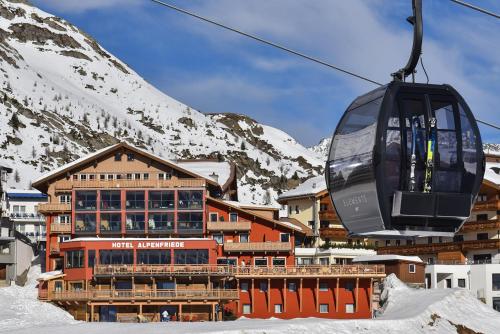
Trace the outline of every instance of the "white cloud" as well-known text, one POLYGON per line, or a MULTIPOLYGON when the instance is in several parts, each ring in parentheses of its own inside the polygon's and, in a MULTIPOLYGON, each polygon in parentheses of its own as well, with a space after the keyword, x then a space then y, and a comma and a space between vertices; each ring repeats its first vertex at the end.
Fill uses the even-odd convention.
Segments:
POLYGON ((62 12, 80 13, 92 10, 96 10, 114 8, 126 8, 132 6, 138 6, 144 4, 144 1, 136 0, 35 0, 32 2, 36 5, 40 5, 46 8, 48 8, 62 12))

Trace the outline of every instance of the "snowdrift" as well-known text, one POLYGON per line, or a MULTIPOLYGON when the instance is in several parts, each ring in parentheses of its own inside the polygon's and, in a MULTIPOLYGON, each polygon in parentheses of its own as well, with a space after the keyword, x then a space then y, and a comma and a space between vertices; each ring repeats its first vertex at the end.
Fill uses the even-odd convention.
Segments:
POLYGON ((0 304, 3 310, 0 314, 0 333, 23 333, 78 334, 90 334, 95 333, 118 334, 138 332, 151 334, 162 333, 176 334, 195 333, 211 333, 238 334, 263 333, 272 334, 285 333, 289 334, 362 333, 384 334, 397 333, 434 333, 438 334, 451 333, 469 334, 478 333, 498 333, 500 326, 500 314, 476 299, 469 291, 461 289, 431 290, 421 290, 410 289, 391 274, 386 280, 383 293, 384 305, 383 313, 379 318, 371 320, 327 320, 314 318, 298 319, 285 321, 276 319, 258 320, 243 319, 232 322, 204 323, 160 323, 138 324, 96 323, 85 323, 74 321, 67 313, 53 305, 36 301, 35 277, 40 273, 39 267, 34 267, 30 273, 29 282, 25 287, 12 287, 0 289, 0 304))

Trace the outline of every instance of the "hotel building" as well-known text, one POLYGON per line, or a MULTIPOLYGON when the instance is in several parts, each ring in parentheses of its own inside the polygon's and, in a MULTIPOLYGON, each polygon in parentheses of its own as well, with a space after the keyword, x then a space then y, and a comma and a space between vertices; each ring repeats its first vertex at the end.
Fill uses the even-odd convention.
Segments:
POLYGON ((123 142, 103 149, 51 172, 34 181, 33 187, 48 195, 48 202, 39 206, 39 211, 46 217, 47 235, 46 273, 40 278, 39 299, 58 304, 71 312, 78 319, 88 321, 161 321, 168 312, 168 320, 184 321, 233 319, 242 316, 253 318, 287 318, 304 317, 345 318, 371 318, 373 285, 385 276, 383 265, 295 265, 295 247, 307 246, 311 229, 295 221, 278 219, 277 209, 239 204, 237 200, 236 182, 229 180, 236 173, 226 173, 224 179, 193 162, 183 164, 167 160, 123 142))

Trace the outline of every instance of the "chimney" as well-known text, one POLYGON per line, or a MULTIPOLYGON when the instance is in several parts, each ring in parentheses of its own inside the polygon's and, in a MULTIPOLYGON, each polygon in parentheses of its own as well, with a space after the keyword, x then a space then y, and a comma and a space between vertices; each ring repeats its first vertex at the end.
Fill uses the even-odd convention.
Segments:
POLYGON ((210 178, 217 183, 219 183, 219 175, 214 172, 211 172, 213 173, 209 175, 210 178))

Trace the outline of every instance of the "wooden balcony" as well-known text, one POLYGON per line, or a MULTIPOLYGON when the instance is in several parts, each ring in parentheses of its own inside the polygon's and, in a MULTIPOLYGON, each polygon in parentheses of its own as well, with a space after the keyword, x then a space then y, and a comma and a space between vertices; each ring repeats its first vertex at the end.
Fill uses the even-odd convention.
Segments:
POLYGON ((484 202, 476 202, 473 207, 473 211, 483 211, 494 210, 492 211, 500 210, 500 200, 494 199, 493 200, 489 200, 484 202))
POLYGON ((79 302, 102 301, 166 301, 181 301, 234 300, 238 299, 238 291, 233 289, 229 290, 222 289, 202 290, 188 290, 176 289, 174 290, 85 290, 75 291, 45 292, 39 294, 39 299, 53 301, 69 302, 70 301, 79 302))
POLYGON ((500 218, 496 218, 498 219, 489 220, 477 221, 472 221, 466 222, 463 226, 460 231, 463 232, 469 232, 486 230, 493 229, 497 230, 500 229, 500 218))
POLYGON ((133 180, 122 179, 118 180, 88 180, 84 181, 66 180, 60 180, 55 183, 55 189, 59 191, 70 190, 77 188, 174 188, 178 187, 195 188, 201 188, 205 187, 205 180, 201 179, 180 179, 160 180, 156 179, 142 180, 133 180))
POLYGON ((52 244, 54 245, 50 245, 50 249, 49 250, 51 255, 59 255, 60 253, 60 248, 59 244, 52 244))
POLYGON ((404 246, 381 247, 377 249, 377 254, 388 254, 409 255, 432 254, 442 252, 459 251, 463 252, 464 251, 482 249, 500 249, 500 240, 494 239, 489 239, 487 240, 470 240, 462 242, 437 243, 427 244, 420 244, 404 246))
POLYGON ((290 252, 292 249, 292 245, 288 242, 256 242, 240 243, 242 242, 237 243, 233 242, 234 243, 224 243, 223 247, 225 252, 290 252))
POLYGON ((319 219, 322 221, 338 221, 338 218, 334 211, 329 210, 325 210, 327 211, 320 211, 319 214, 319 219))
POLYGON ((344 228, 340 227, 329 227, 325 228, 320 228, 320 234, 321 238, 338 239, 338 238, 347 239, 347 232, 344 228))
POLYGON ((235 276, 238 278, 269 278, 273 277, 294 278, 340 277, 385 277, 385 265, 307 265, 305 266, 288 266, 262 267, 256 266, 242 267, 238 267, 235 276))
POLYGON ((103 265, 101 264, 94 267, 94 277, 123 276, 145 276, 149 277, 156 276, 233 276, 236 270, 236 267, 219 265, 141 265, 103 265))
POLYGON ((224 231, 249 231, 251 227, 251 222, 249 221, 227 222, 223 222, 219 221, 217 222, 207 222, 207 230, 210 231, 215 231, 215 232, 219 231, 223 232, 224 231))
POLYGON ((43 203, 38 206, 38 211, 43 214, 49 213, 64 212, 70 212, 71 210, 71 204, 69 203, 43 203))
POLYGON ((53 223, 51 224, 50 225, 50 233, 65 233, 67 234, 72 232, 71 224, 63 224, 57 223, 53 223))

